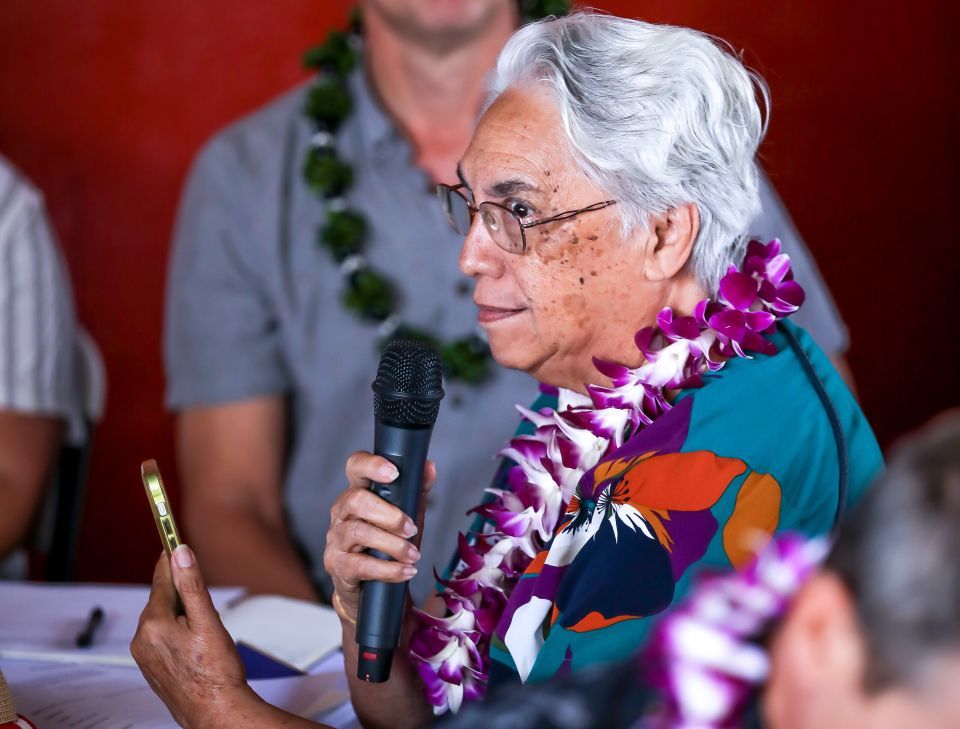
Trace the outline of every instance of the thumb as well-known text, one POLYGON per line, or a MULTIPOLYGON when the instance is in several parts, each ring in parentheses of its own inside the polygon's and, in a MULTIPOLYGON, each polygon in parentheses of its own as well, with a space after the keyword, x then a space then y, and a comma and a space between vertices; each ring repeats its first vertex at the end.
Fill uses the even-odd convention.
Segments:
POLYGON ((202 629, 219 626, 220 620, 204 581, 193 552, 187 545, 181 544, 173 551, 170 561, 173 573, 173 580, 182 601, 188 625, 192 629, 198 628, 202 629))

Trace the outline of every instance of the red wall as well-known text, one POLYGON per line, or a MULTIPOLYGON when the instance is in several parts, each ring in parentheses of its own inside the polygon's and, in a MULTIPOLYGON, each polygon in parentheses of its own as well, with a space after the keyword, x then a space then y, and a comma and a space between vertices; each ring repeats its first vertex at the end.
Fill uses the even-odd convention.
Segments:
MULTIPOLYGON (((219 127, 303 78, 299 54, 345 18, 349 0, 83 0, 3 0, 0 11, 0 149, 44 190, 72 275, 81 318, 103 349, 110 383, 106 417, 97 435, 79 563, 81 579, 147 581, 158 547, 136 472, 142 458, 157 457, 175 491, 170 418, 162 410, 163 379, 160 350, 164 279, 171 228, 183 176, 197 147, 219 127)), ((774 101, 771 131, 763 150, 764 162, 818 260, 853 334, 851 358, 865 409, 884 443, 960 398, 954 357, 958 352, 950 318, 958 242, 947 216, 958 192, 957 147, 958 106, 950 37, 959 21, 951 3, 838 3, 825 0, 641 2, 607 0, 596 4, 615 13, 698 27, 728 38, 769 81, 774 101)))

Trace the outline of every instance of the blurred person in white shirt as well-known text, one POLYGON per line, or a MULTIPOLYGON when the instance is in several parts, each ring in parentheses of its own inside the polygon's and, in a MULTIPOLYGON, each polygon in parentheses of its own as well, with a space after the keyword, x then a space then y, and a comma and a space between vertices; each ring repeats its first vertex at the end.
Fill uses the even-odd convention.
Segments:
POLYGON ((64 261, 47 217, 42 194, 6 160, 0 156, 0 578, 13 579, 26 577, 26 555, 22 548, 29 537, 63 443, 82 435, 81 405, 78 382, 77 330, 70 286, 64 261))

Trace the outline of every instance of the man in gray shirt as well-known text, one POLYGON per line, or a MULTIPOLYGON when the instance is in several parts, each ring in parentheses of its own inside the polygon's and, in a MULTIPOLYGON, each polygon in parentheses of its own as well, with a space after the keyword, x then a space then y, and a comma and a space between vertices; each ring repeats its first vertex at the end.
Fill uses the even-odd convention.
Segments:
MULTIPOLYGON (((344 487, 343 464, 350 452, 373 445, 371 383, 377 364, 377 327, 359 319, 341 303, 344 272, 316 242, 316 230, 326 217, 325 204, 304 183, 301 170, 316 130, 302 114, 308 89, 300 87, 217 135, 200 153, 191 172, 180 211, 169 280, 165 342, 169 406, 177 412, 178 459, 184 486, 185 526, 211 581, 310 599, 330 591, 321 561, 332 501, 344 487)), ((370 228, 367 258, 397 284, 403 320, 452 340, 475 331, 477 318, 467 283, 456 270, 461 241, 451 230, 431 191, 434 182, 455 182, 456 163, 469 140, 484 94, 484 75, 518 21, 515 0, 489 0, 445 13, 412 0, 367 0, 365 7, 363 63, 349 78, 353 110, 335 136, 337 154, 354 167, 354 183, 345 196, 348 205, 364 212, 370 228)), ((464 512, 481 499, 495 465, 494 454, 519 423, 513 404, 527 404, 536 397, 537 384, 518 372, 501 370, 479 387, 450 381, 430 447, 440 475, 426 516, 421 564, 442 570, 466 521, 464 512)), ((779 231, 808 295, 805 324, 830 354, 841 354, 847 337, 814 266, 771 189, 763 197, 774 204, 759 232, 779 231)), ((422 569, 411 585, 421 596, 433 582, 429 569, 422 569)))

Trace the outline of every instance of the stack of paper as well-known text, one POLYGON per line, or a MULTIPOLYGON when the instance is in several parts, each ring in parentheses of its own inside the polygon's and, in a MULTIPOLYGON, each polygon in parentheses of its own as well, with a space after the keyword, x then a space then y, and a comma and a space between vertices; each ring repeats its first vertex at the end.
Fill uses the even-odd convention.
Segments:
MULTIPOLYGON (((175 726, 164 705, 150 690, 128 650, 150 590, 145 586, 58 585, 0 582, 0 667, 6 676, 18 710, 43 728, 123 729, 127 727, 166 729, 175 726), (91 648, 77 649, 75 637, 85 626, 93 607, 102 607, 105 617, 91 648)), ((243 598, 240 589, 213 589, 212 598, 233 637, 302 670, 309 669, 309 675, 249 681, 250 686, 268 702, 303 717, 316 719, 335 727, 356 727, 344 674, 339 620, 329 608, 278 597, 243 598)))
MULTIPOLYGON (((128 648, 136 630, 140 615, 149 597, 149 588, 144 586, 76 585, 0 582, 0 657, 136 666, 128 648), (104 610, 104 622, 96 633, 93 646, 82 650, 76 648, 75 637, 85 626, 92 609, 99 606, 104 610)), ((214 603, 221 612, 230 601, 237 599, 244 592, 238 588, 221 588, 211 591, 214 603)))
MULTIPOLYGON (((0 657, 85 662, 112 665, 135 666, 129 648, 150 589, 140 586, 110 586, 60 585, 0 582, 0 657), (77 650, 75 643, 76 634, 83 630, 92 609, 98 606, 104 610, 105 618, 90 649, 77 650)), ((255 596, 244 599, 240 588, 214 588, 210 593, 227 629, 236 642, 241 641, 303 672, 341 646, 340 622, 333 610, 324 606, 277 596, 255 596)))
MULTIPOLYGON (((43 729, 128 729, 172 729, 177 726, 164 705, 149 688, 139 671, 118 666, 98 665, 75 666, 70 664, 6 659, 0 662, 0 668, 6 676, 18 711, 43 729)), ((355 726, 351 711, 339 710, 349 698, 340 654, 336 654, 322 672, 312 675, 249 682, 250 686, 267 702, 305 718, 332 721, 341 729, 355 726)))

